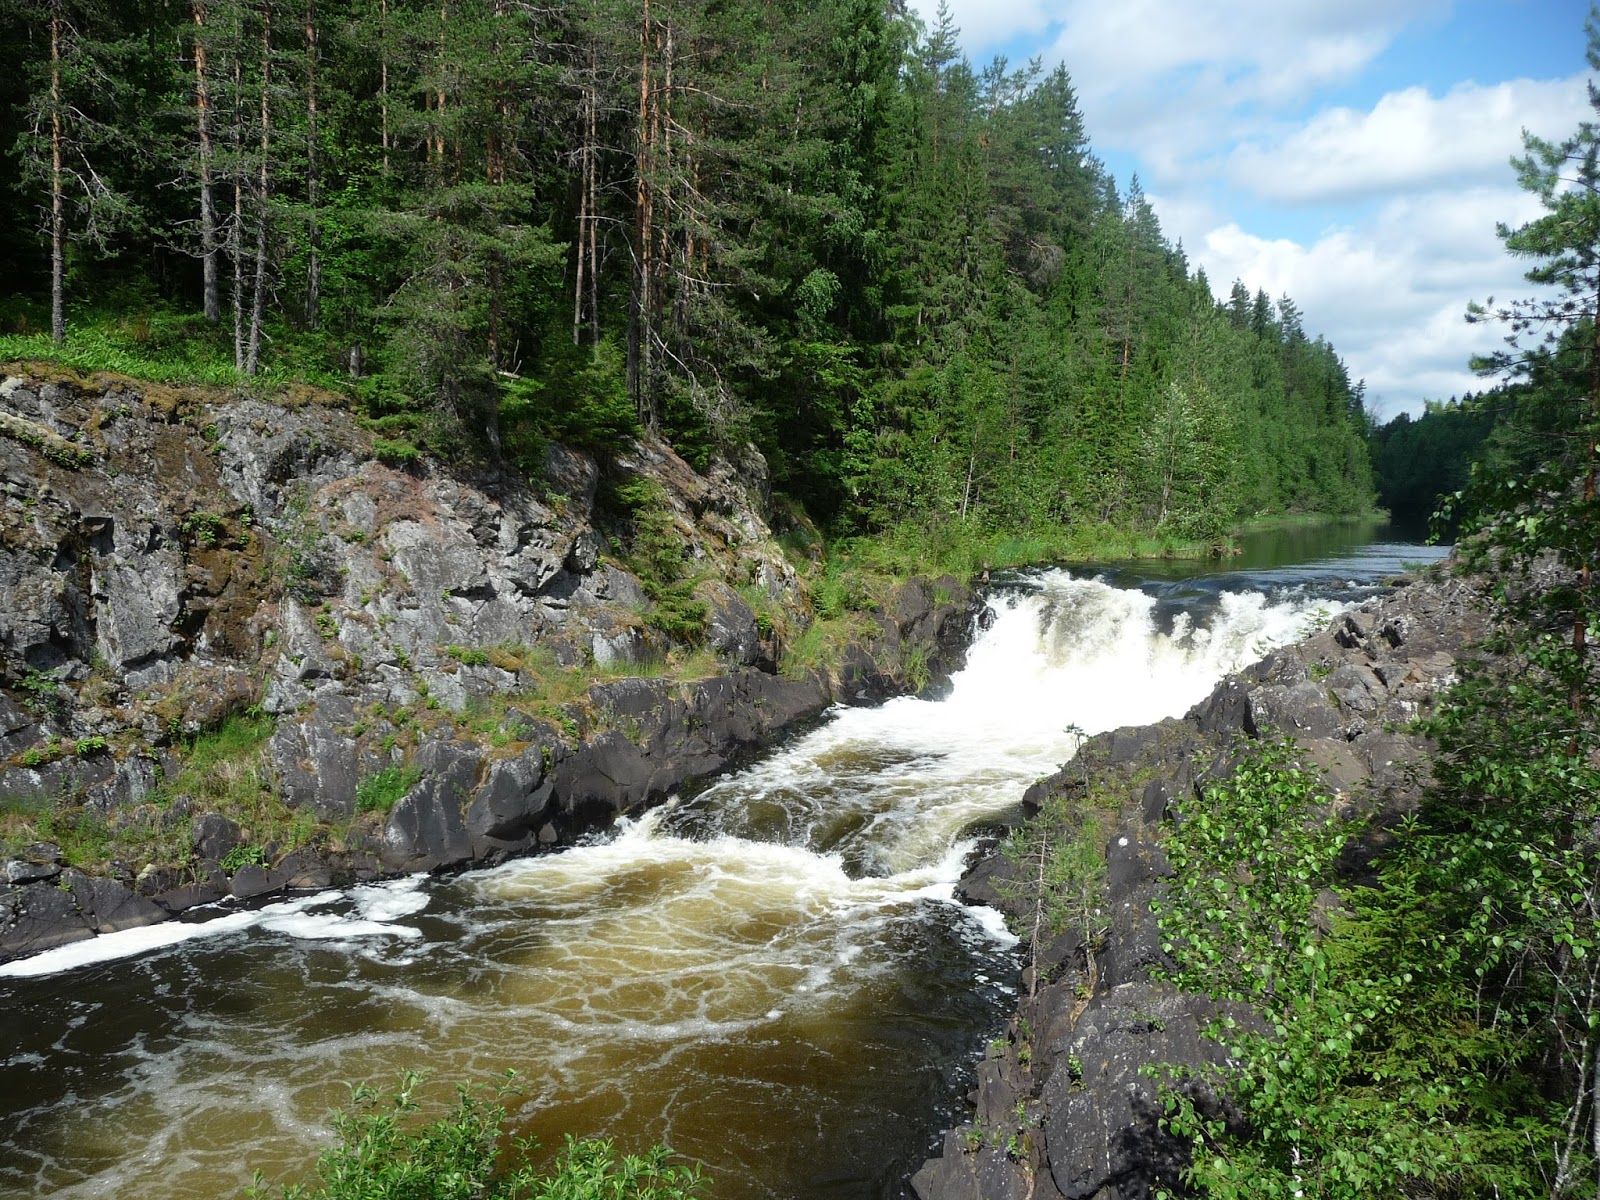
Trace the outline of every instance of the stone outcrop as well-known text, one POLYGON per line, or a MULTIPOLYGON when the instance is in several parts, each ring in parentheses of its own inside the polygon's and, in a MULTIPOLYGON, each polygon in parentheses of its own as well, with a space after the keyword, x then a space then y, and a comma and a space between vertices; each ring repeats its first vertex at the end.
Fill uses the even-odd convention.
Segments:
MULTIPOLYGON (((1196 796, 1230 769, 1238 739, 1287 733, 1322 771, 1340 812, 1362 819, 1364 830, 1342 867, 1359 877, 1400 819, 1415 809, 1427 781, 1428 745, 1407 729, 1454 677, 1459 657, 1487 631, 1473 592, 1462 583, 1436 573, 1338 615, 1328 628, 1230 678, 1183 718, 1091 738, 1073 762, 1029 790, 1023 807, 1035 815, 1053 798, 1088 800, 1108 816, 1103 903, 1093 929, 1066 928, 1041 946, 1023 974, 1022 1001, 1003 1042, 993 1045, 980 1067, 971 1122, 949 1133, 941 1153, 912 1178, 920 1200, 1139 1200, 1178 1183, 1186 1149, 1160 1130, 1159 1085, 1143 1072, 1162 1063, 1196 1066, 1215 1059, 1218 1048, 1200 1035, 1217 1012, 1211 1002, 1152 979, 1150 968, 1164 961, 1151 901, 1161 889, 1185 885, 1170 877, 1159 834, 1175 797, 1196 796)), ((976 862, 962 883, 965 898, 1005 910, 1017 928, 1031 928, 1033 908, 1025 875, 998 853, 976 862)))
POLYGON ((388 466, 348 410, 312 396, 269 401, 99 377, 0 376, 0 807, 35 811, 65 804, 111 822, 137 821, 188 847, 183 862, 112 864, 113 879, 82 882, 59 864, 11 854, 0 899, 0 960, 220 899, 497 860, 550 847, 651 803, 838 702, 864 702, 946 681, 965 653, 975 600, 956 579, 899 584, 827 669, 777 675, 781 637, 799 635, 811 620, 806 587, 768 528, 765 465, 753 450, 698 474, 660 440, 632 441, 601 457, 550 444, 537 480, 428 462, 388 466), (180 767, 173 746, 244 711, 276 722, 260 758, 275 795, 337 834, 303 845, 258 844, 235 824, 160 791, 180 767), (607 507, 606 481, 649 480, 707 613, 702 644, 717 657, 709 678, 614 678, 653 671, 678 646, 653 623, 648 590, 620 556, 630 517, 607 507), (387 772, 406 788, 386 811, 359 812, 361 788, 387 772), (552 698, 543 688, 588 669, 596 682, 552 698))

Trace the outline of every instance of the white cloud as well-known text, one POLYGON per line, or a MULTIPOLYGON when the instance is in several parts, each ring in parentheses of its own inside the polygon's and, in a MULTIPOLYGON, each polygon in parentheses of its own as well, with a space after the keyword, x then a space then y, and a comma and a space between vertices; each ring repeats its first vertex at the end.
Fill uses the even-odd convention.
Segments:
MULTIPOLYGON (((1056 11, 1062 6, 1049 0, 950 0, 949 6, 955 23, 960 30, 962 43, 974 58, 983 58, 988 50, 1020 35, 1043 33, 1060 18, 1056 11)), ((936 20, 937 0, 913 0, 911 6, 931 30, 936 20)))
POLYGON ((1191 259, 1205 267, 1218 297, 1223 299, 1235 278, 1274 297, 1292 295, 1304 315, 1306 329, 1325 335, 1345 360, 1353 377, 1368 380, 1370 408, 1383 419, 1403 409, 1418 411, 1424 398, 1442 399, 1487 386, 1467 368, 1469 356, 1497 348, 1500 334, 1491 328, 1467 325, 1462 317, 1468 300, 1523 295, 1531 290, 1521 276, 1524 266, 1506 256, 1493 229, 1497 219, 1516 225, 1539 214, 1537 201, 1512 187, 1486 187, 1426 193, 1392 200, 1363 226, 1330 231, 1310 244, 1253 236, 1232 223, 1216 228, 1190 250, 1191 259))
POLYGON ((1077 86, 1096 144, 1135 150, 1148 162, 1157 181, 1182 178, 1189 162, 1256 130, 1263 111, 1304 100, 1321 88, 1351 80, 1369 65, 1407 24, 1448 8, 1448 0, 1346 0, 1342 3, 1284 3, 1280 0, 1215 0, 1201 5, 1188 0, 1132 0, 1116 5, 1097 0, 1059 1, 1061 30, 1046 59, 1065 63, 1077 86))
POLYGON ((1419 86, 1385 95, 1369 113, 1339 108, 1325 110, 1278 142, 1249 141, 1237 146, 1228 158, 1228 175, 1234 183, 1266 198, 1296 202, 1326 202, 1414 188, 1505 177, 1507 159, 1521 148, 1520 131, 1525 128, 1546 137, 1563 136, 1589 113, 1584 76, 1548 81, 1516 80, 1489 86, 1463 82, 1438 99, 1419 86))

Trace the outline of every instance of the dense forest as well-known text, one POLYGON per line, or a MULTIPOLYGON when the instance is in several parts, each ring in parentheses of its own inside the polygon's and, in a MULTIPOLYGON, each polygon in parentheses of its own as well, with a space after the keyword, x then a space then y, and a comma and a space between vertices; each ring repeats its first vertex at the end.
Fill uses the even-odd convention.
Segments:
POLYGON ((776 486, 841 533, 945 525, 1018 531, 1099 525, 1213 542, 1237 519, 1274 511, 1364 511, 1372 501, 1360 391, 1329 344, 1305 331, 1296 304, 1237 286, 1224 304, 1164 235, 1137 181, 1120 187, 1093 154, 1067 70, 965 62, 948 12, 929 29, 896 7, 858 0, 725 6, 698 0, 605 0, 543 8, 512 0, 146 0, 5 0, 0 10, 0 119, 18 168, 0 198, 0 267, 22 294, 0 301, 1 350, 131 361, 155 372, 236 384, 240 377, 305 378, 347 392, 397 459, 446 448, 515 470, 548 437, 598 446, 640 428, 662 433, 693 461, 752 442, 769 458, 776 486))
POLYGON ((1405 412, 1372 429, 1367 440, 1380 502, 1397 524, 1409 529, 1426 529, 1445 498, 1462 490, 1469 483, 1471 462, 1495 425, 1498 409, 1487 393, 1482 401, 1471 395, 1441 403, 1429 401, 1417 418, 1405 412))

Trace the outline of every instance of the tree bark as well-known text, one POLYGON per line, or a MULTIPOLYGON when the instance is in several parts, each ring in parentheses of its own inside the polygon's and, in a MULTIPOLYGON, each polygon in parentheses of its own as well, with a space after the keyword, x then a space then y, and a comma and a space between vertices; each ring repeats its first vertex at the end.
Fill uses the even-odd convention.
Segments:
POLYGON ((651 170, 651 64, 650 47, 651 25, 649 0, 644 0, 640 32, 640 72, 636 159, 636 251, 634 301, 630 313, 628 359, 629 388, 634 397, 639 421, 647 431, 657 427, 650 368, 652 316, 651 306, 653 232, 651 170))
POLYGON ((445 85, 446 35, 448 20, 448 3, 441 3, 439 14, 439 30, 437 48, 438 74, 436 88, 436 119, 434 146, 434 154, 439 165, 443 169, 446 153, 446 143, 444 125, 444 116, 447 104, 447 94, 445 85))
POLYGON ((235 55, 233 75, 234 91, 234 115, 232 136, 234 162, 232 166, 233 214, 227 238, 230 264, 235 369, 242 372, 245 366, 243 229, 244 213, 244 164, 242 160, 244 140, 242 101, 242 55, 235 55))
POLYGON ((591 47, 591 73, 588 136, 589 156, 588 201, 589 224, 588 229, 589 258, 590 320, 591 345, 598 347, 600 340, 600 326, 598 310, 598 233, 599 227, 598 204, 598 143, 597 120, 598 96, 598 52, 591 47))
POLYGON ((65 219, 64 208, 61 49, 63 19, 60 0, 51 0, 50 120, 51 126, 51 327, 54 343, 64 343, 66 330, 64 312, 64 253, 65 219))
POLYGON ((200 189, 200 223, 203 283, 203 310, 205 319, 212 324, 220 322, 221 314, 219 290, 219 255, 212 171, 214 154, 211 127, 212 104, 208 74, 208 50, 206 40, 206 28, 208 16, 206 0, 194 0, 192 12, 195 26, 194 50, 200 189))
POLYGON ((594 148, 592 137, 595 81, 594 76, 594 50, 590 51, 590 77, 583 90, 583 100, 580 112, 579 189, 579 208, 577 218, 577 243, 572 334, 573 345, 580 345, 585 295, 587 243, 590 233, 591 214, 589 209, 594 148))
POLYGON ((388 0, 380 0, 379 6, 380 16, 380 129, 383 175, 388 176, 390 169, 389 101, 388 24, 388 0))
POLYGON ((266 292, 268 284, 268 252, 271 145, 271 64, 272 0, 265 0, 262 9, 262 67, 260 101, 260 155, 255 203, 257 220, 251 319, 244 368, 246 375, 255 375, 259 369, 266 292))
POLYGON ((319 211, 318 102, 317 88, 318 40, 314 0, 307 0, 305 23, 305 47, 307 66, 307 169, 306 180, 308 215, 308 250, 306 308, 307 327, 314 331, 320 326, 321 238, 319 211))

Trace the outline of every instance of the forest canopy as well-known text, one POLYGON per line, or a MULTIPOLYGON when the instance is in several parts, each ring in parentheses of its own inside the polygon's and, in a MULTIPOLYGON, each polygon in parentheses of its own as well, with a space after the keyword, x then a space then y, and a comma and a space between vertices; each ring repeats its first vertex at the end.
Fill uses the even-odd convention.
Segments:
POLYGON ((1282 511, 1356 512, 1372 505, 1361 392, 1330 345, 1305 330, 1295 302, 1236 286, 1225 303, 1164 234, 1137 180, 1120 186, 1093 154, 1068 70, 964 60, 947 10, 930 27, 865 0, 719 5, 697 0, 603 0, 545 8, 511 0, 216 0, 131 4, 99 0, 4 0, 0 10, 0 137, 19 165, 1 196, 0 266, 21 288, 0 306, 4 354, 124 352, 158 370, 230 383, 252 375, 305 378, 343 388, 399 456, 449 444, 514 467, 549 437, 602 447, 633 430, 660 431, 693 461, 753 441, 769 460, 776 485, 841 532, 949 524, 1021 531, 1095 523, 1211 541, 1240 518, 1282 511))

